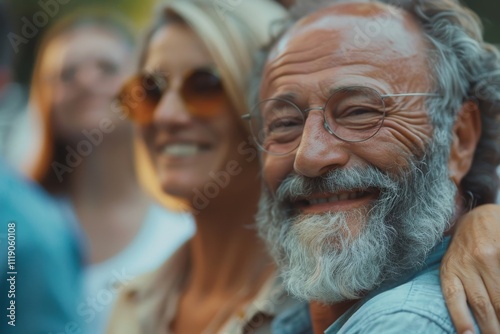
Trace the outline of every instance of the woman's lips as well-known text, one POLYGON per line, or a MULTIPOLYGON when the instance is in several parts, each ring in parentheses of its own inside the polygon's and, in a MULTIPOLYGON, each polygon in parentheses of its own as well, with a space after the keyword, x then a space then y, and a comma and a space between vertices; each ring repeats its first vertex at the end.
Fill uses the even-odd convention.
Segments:
POLYGON ((173 144, 165 145, 163 148, 161 153, 164 155, 176 157, 189 157, 194 156, 208 149, 207 146, 194 143, 175 143, 173 144))
POLYGON ((159 158, 163 160, 164 159, 171 161, 179 161, 198 157, 210 151, 212 146, 208 144, 199 142, 193 142, 173 142, 165 144, 158 148, 157 153, 159 158))

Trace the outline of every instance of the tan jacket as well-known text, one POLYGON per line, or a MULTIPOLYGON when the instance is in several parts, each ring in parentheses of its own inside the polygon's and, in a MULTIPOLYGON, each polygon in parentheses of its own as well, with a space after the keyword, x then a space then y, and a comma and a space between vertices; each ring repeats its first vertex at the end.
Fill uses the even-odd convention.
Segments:
MULTIPOLYGON (((174 320, 181 288, 189 272, 189 250, 186 243, 166 262, 155 272, 139 277, 124 287, 116 303, 107 332, 109 334, 170 334, 169 325, 174 320)), ((223 325, 221 330, 216 331, 208 327, 203 333, 222 333, 241 334, 253 333, 257 334, 264 333, 271 333, 270 325, 274 317, 297 302, 289 296, 284 289, 279 278, 273 276, 261 289, 256 298, 243 309, 238 311, 223 325)))

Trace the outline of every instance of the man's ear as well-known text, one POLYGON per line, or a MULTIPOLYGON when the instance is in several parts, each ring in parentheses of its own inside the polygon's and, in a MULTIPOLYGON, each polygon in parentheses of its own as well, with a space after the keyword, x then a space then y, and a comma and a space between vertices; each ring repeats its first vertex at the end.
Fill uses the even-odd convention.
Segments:
POLYGON ((469 100, 463 104, 453 128, 453 136, 449 161, 449 171, 450 177, 454 183, 458 186, 463 178, 468 172, 472 164, 476 147, 481 135, 481 120, 480 111, 477 103, 469 100))

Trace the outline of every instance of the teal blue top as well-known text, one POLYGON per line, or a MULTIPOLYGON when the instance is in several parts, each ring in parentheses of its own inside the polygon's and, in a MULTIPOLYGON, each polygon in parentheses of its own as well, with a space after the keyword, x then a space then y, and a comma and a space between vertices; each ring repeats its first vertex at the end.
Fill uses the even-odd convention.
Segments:
POLYGON ((58 204, 38 186, 23 179, 6 166, 4 161, 0 160, 0 333, 24 334, 39 333, 49 334, 70 333, 79 333, 82 318, 77 315, 77 301, 80 297, 82 258, 78 234, 70 216, 66 217, 58 204), (12 252, 9 265, 8 258, 9 246, 12 252), (15 309, 10 305, 13 300, 15 309), (9 225, 14 227, 9 230, 9 225))

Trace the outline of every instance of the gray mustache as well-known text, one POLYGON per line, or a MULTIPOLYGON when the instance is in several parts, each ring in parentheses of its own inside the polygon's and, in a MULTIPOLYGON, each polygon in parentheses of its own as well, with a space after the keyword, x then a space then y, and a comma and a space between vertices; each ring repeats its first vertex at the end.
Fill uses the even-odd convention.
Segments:
MULTIPOLYGON (((371 188, 377 188, 382 193, 396 193, 399 187, 401 180, 398 183, 396 175, 392 176, 372 166, 366 166, 362 167, 353 167, 346 169, 335 169, 320 177, 311 178, 300 175, 292 174, 288 175, 278 188, 275 195, 275 200, 282 204, 291 203, 299 198, 309 196, 316 193, 332 193, 344 191, 365 190, 371 188)), ((400 173, 399 179, 404 174, 400 173)))

